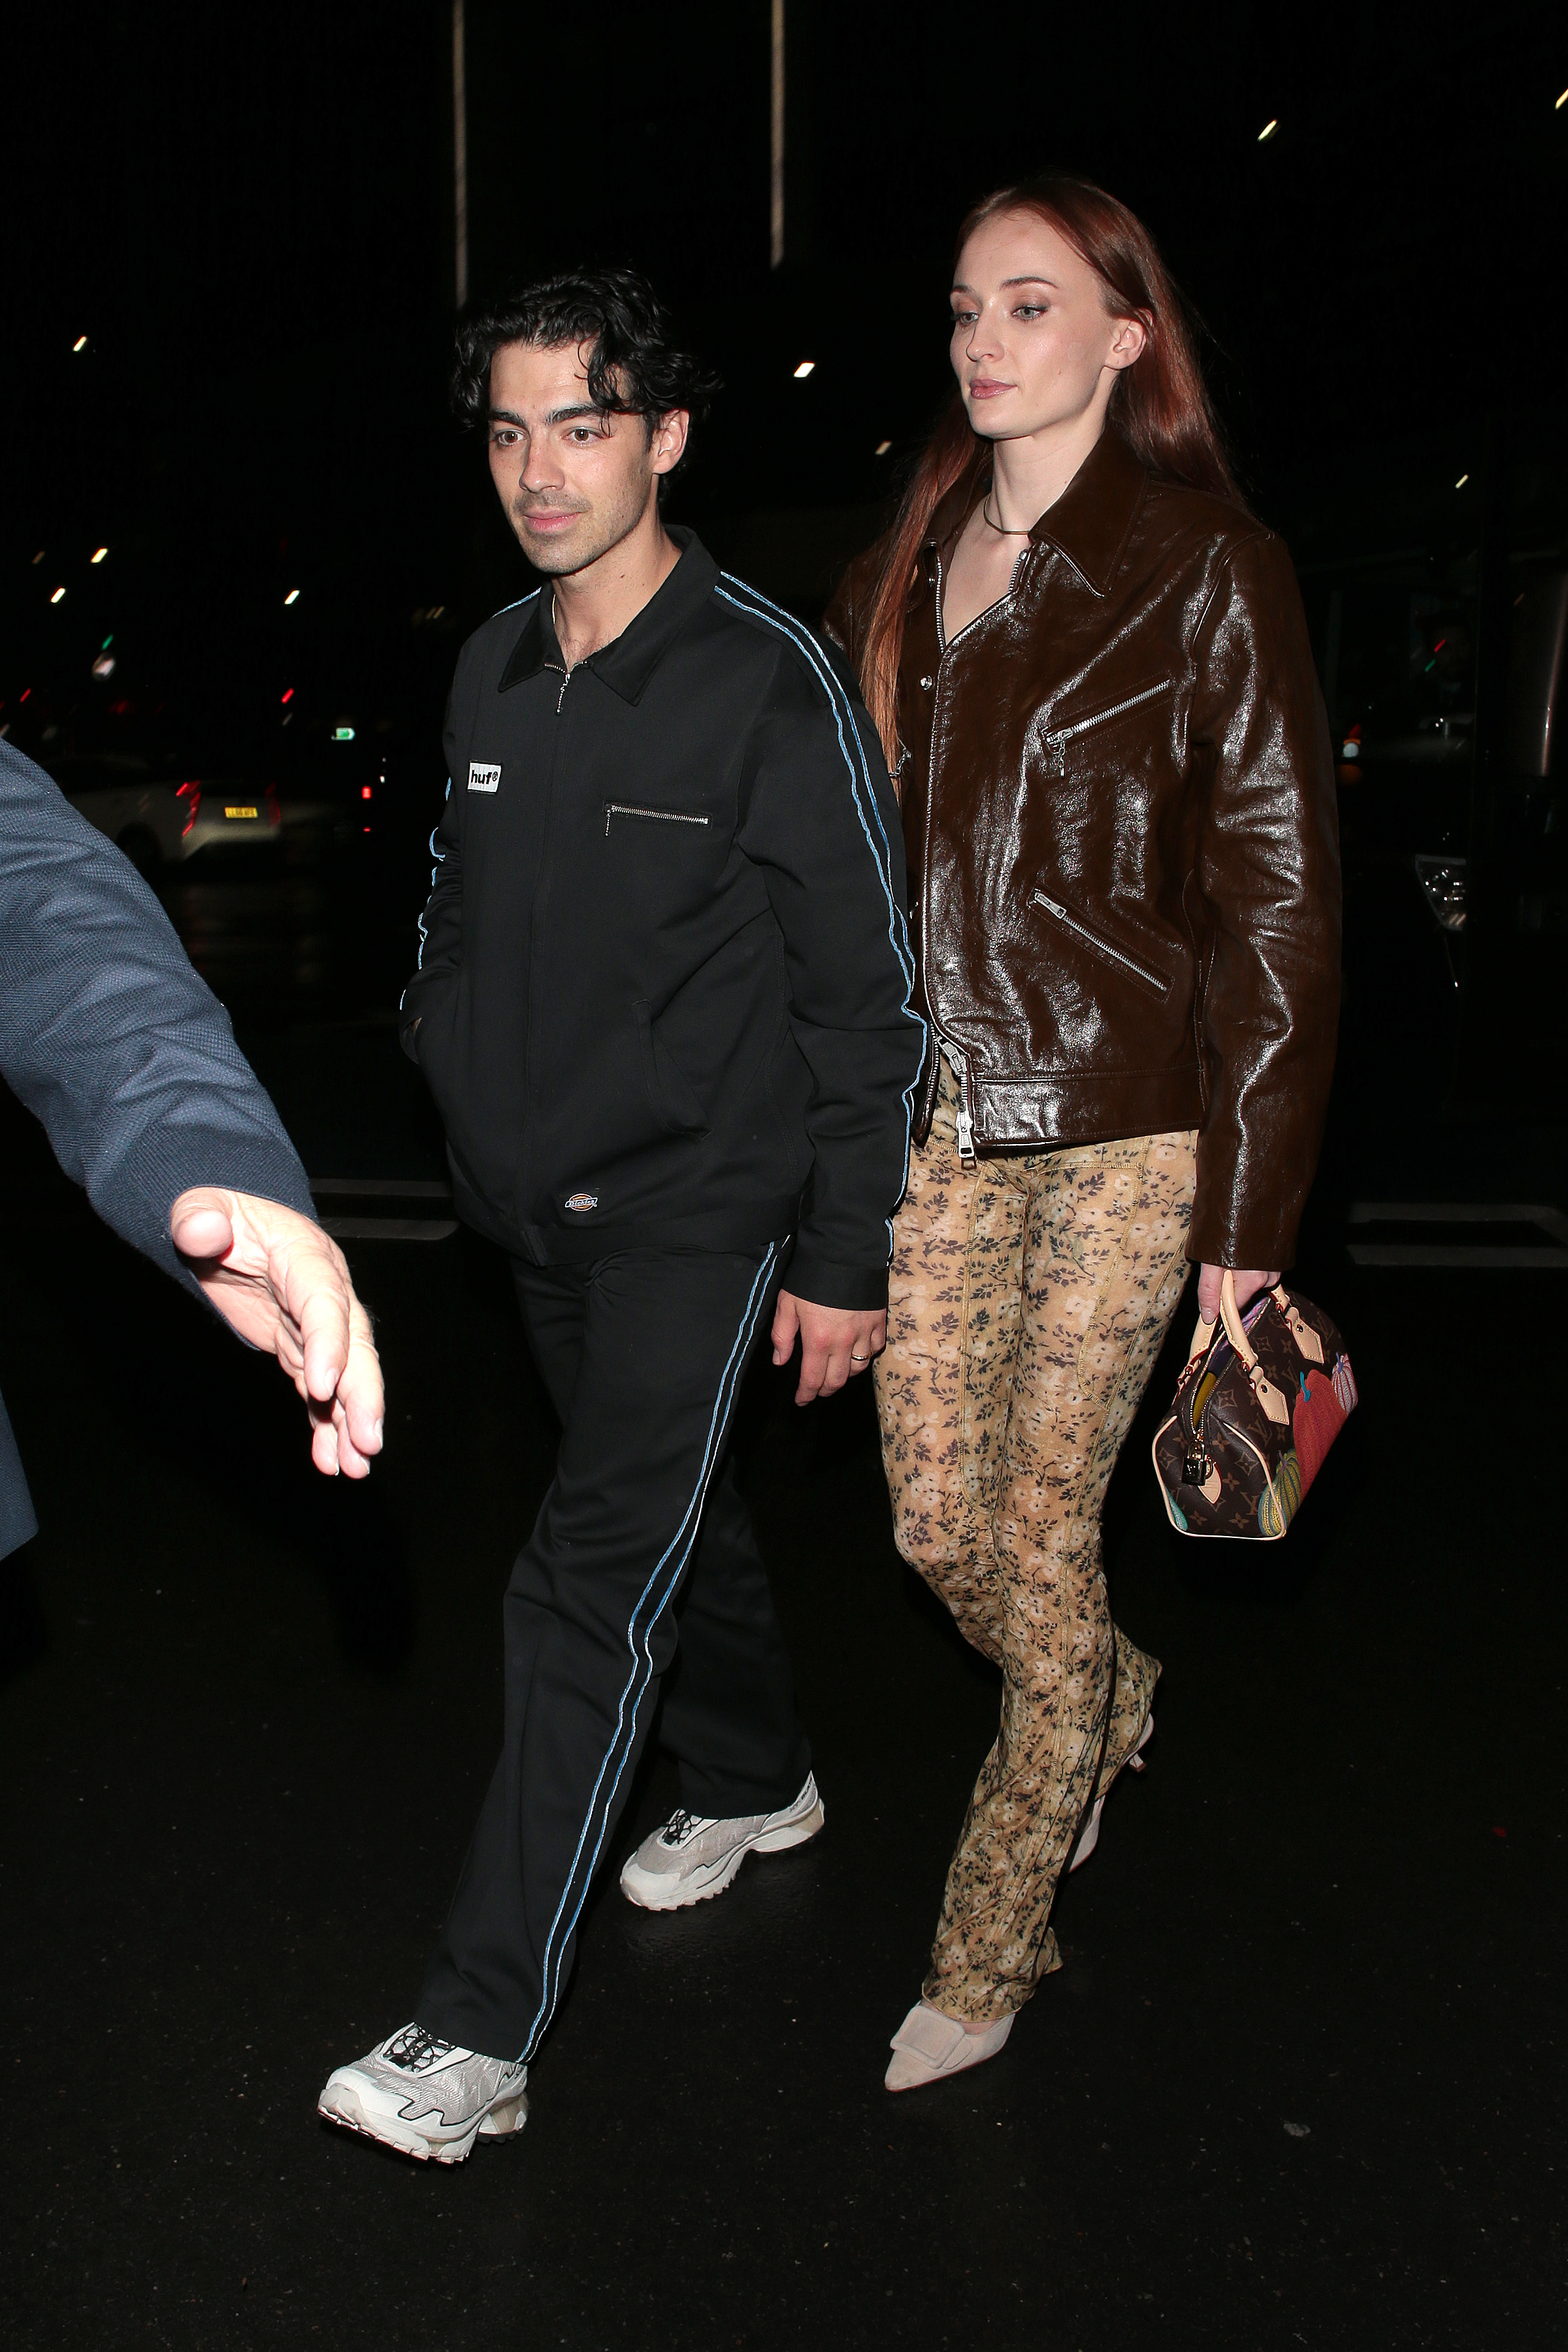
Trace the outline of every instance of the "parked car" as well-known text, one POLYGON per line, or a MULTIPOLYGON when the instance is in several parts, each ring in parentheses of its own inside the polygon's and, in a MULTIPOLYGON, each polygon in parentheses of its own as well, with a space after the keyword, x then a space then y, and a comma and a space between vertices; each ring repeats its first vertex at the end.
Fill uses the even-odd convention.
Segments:
POLYGON ((163 764, 129 754, 83 754, 65 757, 50 765, 56 780, 69 803, 121 847, 144 876, 184 862, 221 844, 226 848, 276 849, 282 837, 283 816, 275 788, 247 782, 179 776, 163 764))

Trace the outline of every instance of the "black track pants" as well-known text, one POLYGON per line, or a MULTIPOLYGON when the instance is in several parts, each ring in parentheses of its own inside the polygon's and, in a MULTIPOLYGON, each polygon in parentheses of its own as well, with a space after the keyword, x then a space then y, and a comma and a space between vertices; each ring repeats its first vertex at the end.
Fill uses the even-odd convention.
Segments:
POLYGON ((502 1750, 415 2015, 447 2040, 508 2060, 532 2050, 549 2022, 572 1964, 577 1922, 595 1869, 605 1860, 677 1640, 677 1590, 681 1657, 661 1728, 681 1762, 683 1798, 691 1809, 720 1817, 776 1810, 795 1798, 810 1768, 809 1749, 795 1712, 788 1661, 749 1518, 725 1459, 728 1428, 745 1361, 772 1309, 779 1255, 626 1252, 587 1265, 514 1268, 530 1341, 563 1425, 557 1471, 504 1598, 504 1730, 502 1750))

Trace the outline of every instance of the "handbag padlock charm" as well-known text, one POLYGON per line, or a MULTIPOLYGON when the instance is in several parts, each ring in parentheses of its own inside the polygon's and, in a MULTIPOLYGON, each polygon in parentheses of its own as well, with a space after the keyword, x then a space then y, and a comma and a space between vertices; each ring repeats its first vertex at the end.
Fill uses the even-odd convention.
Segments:
POLYGON ((1212 1467, 1201 1432, 1195 1428, 1185 1450, 1183 1475, 1184 1483, 1195 1488, 1204 1488, 1212 1473, 1212 1467))

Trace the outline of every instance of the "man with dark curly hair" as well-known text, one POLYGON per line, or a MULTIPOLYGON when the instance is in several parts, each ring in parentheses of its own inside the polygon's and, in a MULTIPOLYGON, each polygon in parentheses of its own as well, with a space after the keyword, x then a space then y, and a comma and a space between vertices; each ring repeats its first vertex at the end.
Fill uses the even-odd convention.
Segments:
POLYGON ((666 1674, 661 1737, 680 1762, 682 1805, 625 1864, 621 1887, 635 1904, 668 1910, 721 1893, 749 1853, 774 1853, 815 1836, 824 1817, 761 1557, 726 1450, 737 1386, 769 1310, 774 1363, 802 1349, 797 1402, 836 1391, 884 1346, 891 1213, 901 1194, 924 1028, 911 1003, 900 832, 882 754, 847 667, 800 623, 719 568, 690 531, 665 525, 659 496, 710 389, 642 278, 624 269, 556 278, 462 324, 453 391, 459 415, 486 430, 492 482, 542 587, 479 628, 460 653, 447 718, 448 793, 402 1033, 443 1114, 459 1213, 509 1252, 530 1342, 563 1425, 557 1473, 505 1594, 503 1748, 413 2021, 327 2083, 321 2112, 417 2158, 453 2162, 524 2120, 527 2069, 569 1974, 584 1899, 613 1834, 666 1674))

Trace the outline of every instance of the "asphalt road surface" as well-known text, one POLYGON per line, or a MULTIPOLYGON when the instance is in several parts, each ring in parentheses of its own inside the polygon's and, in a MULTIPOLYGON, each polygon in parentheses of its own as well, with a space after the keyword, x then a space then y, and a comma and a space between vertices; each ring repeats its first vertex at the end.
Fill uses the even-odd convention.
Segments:
POLYGON ((1147 1773, 1118 1786, 1094 1859, 1063 1888, 1056 1916, 1065 1956, 993 2064, 908 2098, 882 2091, 888 2039, 916 1994, 949 1853, 995 1719, 997 1685, 892 1550, 868 1384, 802 1414, 768 1366, 751 1378, 740 1441, 826 1801, 826 1832, 801 1853, 749 1862, 726 1896, 667 1918, 633 1911, 614 1886, 620 1855, 675 1803, 673 1770, 650 1752, 584 1929, 575 1984, 532 2074, 527 2130, 456 2168, 416 2168, 316 2120, 324 2075, 405 2020, 500 1736, 500 1591, 550 1475, 554 1434, 498 1257, 444 1214, 438 1138, 389 1023, 403 929, 356 933, 239 887, 177 908, 297 1136, 377 1320, 391 1396, 385 1455, 365 1487, 312 1477, 299 1409, 279 1377, 97 1225, 10 1098, 0 1099, 0 1379, 28 1463, 44 1531, 0 1571, 6 2336, 11 2347, 1464 2347, 1534 2352, 1563 2340, 1564 1565, 1560 1370, 1568 1265, 1558 1134, 1390 1134, 1342 1103, 1298 1280, 1345 1330, 1364 1402, 1283 1546, 1184 1544, 1163 1522, 1147 1444, 1176 1366, 1169 1352, 1111 1489, 1107 1550, 1116 1613, 1165 1663, 1147 1773))

